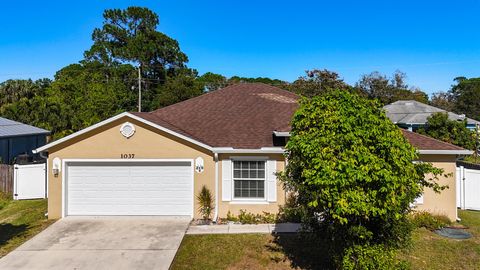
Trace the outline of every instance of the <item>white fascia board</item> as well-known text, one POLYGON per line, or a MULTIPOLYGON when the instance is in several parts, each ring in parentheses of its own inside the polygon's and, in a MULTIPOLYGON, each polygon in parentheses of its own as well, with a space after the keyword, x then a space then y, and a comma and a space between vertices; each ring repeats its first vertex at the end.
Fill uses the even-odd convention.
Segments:
POLYGON ((469 155, 473 154, 473 151, 467 150, 418 150, 419 155, 420 154, 427 155, 469 155))
POLYGON ((282 148, 278 147, 265 147, 258 149, 237 149, 226 147, 216 147, 211 150, 215 153, 222 154, 233 153, 242 154, 240 153, 247 154, 282 154, 286 151, 282 148))
POLYGON ((56 145, 60 144, 78 136, 84 134, 97 128, 112 122, 119 119, 123 117, 128 117, 136 120, 145 124, 163 131, 169 134, 187 141, 206 149, 212 151, 212 147, 171 130, 164 127, 151 122, 127 112, 124 112, 100 122, 96 124, 81 130, 65 137, 43 146, 36 149, 31 152, 36 153, 42 152, 56 145))
POLYGON ((274 135, 278 137, 290 137, 290 132, 283 132, 277 131, 273 131, 274 135))

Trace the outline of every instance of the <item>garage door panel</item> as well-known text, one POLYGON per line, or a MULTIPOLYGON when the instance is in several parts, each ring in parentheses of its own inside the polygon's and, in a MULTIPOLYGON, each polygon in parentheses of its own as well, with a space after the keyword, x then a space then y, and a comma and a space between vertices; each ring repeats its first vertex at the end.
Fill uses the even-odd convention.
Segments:
POLYGON ((193 215, 192 170, 189 162, 140 163, 136 162, 102 163, 89 163, 72 164, 68 166, 67 177, 67 215, 189 215, 193 215))

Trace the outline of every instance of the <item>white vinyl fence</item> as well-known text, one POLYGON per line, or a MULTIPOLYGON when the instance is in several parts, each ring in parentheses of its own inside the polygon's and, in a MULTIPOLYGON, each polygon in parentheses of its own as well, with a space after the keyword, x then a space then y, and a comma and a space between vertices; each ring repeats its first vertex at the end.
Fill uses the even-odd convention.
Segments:
POLYGON ((459 166, 456 173, 457 187, 457 207, 464 209, 480 210, 480 170, 472 168, 466 168, 463 166, 459 166))
POLYGON ((13 196, 15 200, 32 199, 46 198, 47 196, 46 192, 47 188, 46 173, 46 164, 38 164, 22 165, 14 164, 14 189, 13 196))

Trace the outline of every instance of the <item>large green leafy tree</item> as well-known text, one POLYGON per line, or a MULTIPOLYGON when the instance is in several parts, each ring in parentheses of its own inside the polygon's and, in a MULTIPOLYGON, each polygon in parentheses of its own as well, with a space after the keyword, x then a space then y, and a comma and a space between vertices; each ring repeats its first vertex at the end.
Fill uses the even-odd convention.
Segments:
POLYGON ((363 76, 356 84, 356 88, 361 92, 365 93, 370 98, 377 99, 384 105, 400 100, 415 100, 424 103, 428 103, 428 95, 419 89, 417 88, 411 88, 405 83, 406 75, 404 72, 396 71, 391 78, 388 77, 378 72, 373 72, 363 76))
POLYGON ((475 119, 480 120, 480 78, 472 78, 468 79, 464 77, 454 78, 457 84, 452 86, 450 93, 452 97, 454 104, 454 111, 458 113, 466 114, 467 116, 475 119))
POLYGON ((470 130, 466 127, 467 123, 466 120, 460 121, 450 120, 447 113, 435 113, 427 118, 427 122, 425 127, 419 129, 417 132, 421 133, 440 140, 460 146, 471 150, 475 149, 475 136, 474 132, 470 130))
MULTIPOLYGON (((134 68, 130 65, 117 65, 113 67, 107 66, 99 62, 81 62, 83 63, 69 65, 56 73, 54 81, 48 91, 48 104, 60 104, 61 112, 57 116, 62 119, 61 124, 65 118, 68 123, 60 125, 60 128, 54 127, 55 137, 59 137, 84 128, 99 122, 118 113, 126 111, 134 111, 137 105, 136 98, 136 91, 132 89, 135 84, 136 72, 134 68)), ((57 122, 52 120, 52 126, 57 122)))
POLYGON ((305 222, 326 241, 326 245, 331 247, 332 256, 340 257, 354 246, 383 246, 387 249, 398 247, 407 242, 410 232, 406 215, 411 211, 411 204, 421 193, 423 188, 430 187, 437 191, 442 189, 435 181, 435 177, 426 179, 425 174, 430 171, 435 176, 442 172, 427 163, 413 164, 418 157, 416 151, 406 140, 399 129, 385 115, 378 101, 366 99, 348 91, 335 90, 309 99, 304 98, 293 118, 291 136, 286 146, 286 157, 288 161, 285 172, 281 176, 287 188, 296 194, 298 203, 305 214, 305 222))
POLYGON ((53 104, 47 105, 47 92, 52 82, 48 79, 40 79, 35 81, 29 80, 10 80, 0 83, 0 115, 13 120, 33 125, 51 130, 50 119, 53 119, 58 108, 53 104))
MULTIPOLYGON (((113 9, 105 10, 103 15, 104 19, 102 28, 97 28, 93 31, 92 38, 94 43, 89 50, 85 52, 85 57, 87 61, 92 61, 99 62, 109 67, 120 64, 131 64, 140 67, 144 92, 142 99, 144 104, 144 110, 148 110, 157 109, 153 106, 158 103, 155 99, 160 92, 169 88, 161 89, 169 80, 178 76, 185 76, 189 77, 197 72, 192 70, 185 71, 188 58, 180 49, 178 42, 174 39, 157 30, 159 23, 159 16, 147 8, 139 7, 129 7, 123 10, 121 9, 113 9)), ((173 103, 178 100, 173 100, 168 103, 173 103)), ((188 94, 183 96, 190 97, 188 94)))

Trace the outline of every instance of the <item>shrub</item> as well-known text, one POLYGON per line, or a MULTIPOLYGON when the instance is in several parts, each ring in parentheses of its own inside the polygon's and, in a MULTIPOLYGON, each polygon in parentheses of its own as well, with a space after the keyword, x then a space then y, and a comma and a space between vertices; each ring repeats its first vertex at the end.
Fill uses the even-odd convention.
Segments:
POLYGON ((436 230, 451 224, 451 222, 449 218, 443 215, 434 215, 428 212, 424 211, 420 211, 412 213, 411 217, 411 221, 415 227, 419 228, 423 227, 429 230, 436 230))
POLYGON ((226 220, 228 221, 237 222, 239 221, 239 219, 229 211, 228 211, 226 220))
POLYGON ((277 220, 277 215, 267 212, 263 212, 263 214, 255 214, 245 211, 247 210, 241 209, 239 214, 238 217, 234 215, 229 211, 228 211, 226 219, 227 221, 238 222, 242 223, 243 224, 250 224, 269 223, 275 223, 277 220))
POLYGON ((303 218, 305 214, 304 209, 297 203, 297 199, 295 195, 293 194, 289 194, 286 199, 286 201, 284 205, 279 207, 278 221, 281 222, 291 222, 298 223, 302 222, 303 218))
POLYGON ((241 209, 240 212, 240 214, 238 216, 239 221, 243 224, 256 224, 260 223, 261 219, 260 215, 256 215, 246 211, 246 210, 241 209))
POLYGON ((276 223, 277 221, 277 215, 275 214, 263 211, 263 214, 261 216, 261 223, 276 223))
POLYGON ((347 249, 342 259, 341 265, 343 270, 360 270, 383 269, 406 269, 408 268, 405 262, 398 262, 395 255, 395 250, 386 247, 382 245, 363 245, 355 245, 347 249))
POLYGON ((204 220, 209 220, 214 207, 213 197, 209 189, 204 185, 201 190, 197 197, 198 205, 199 203, 199 212, 204 220))

